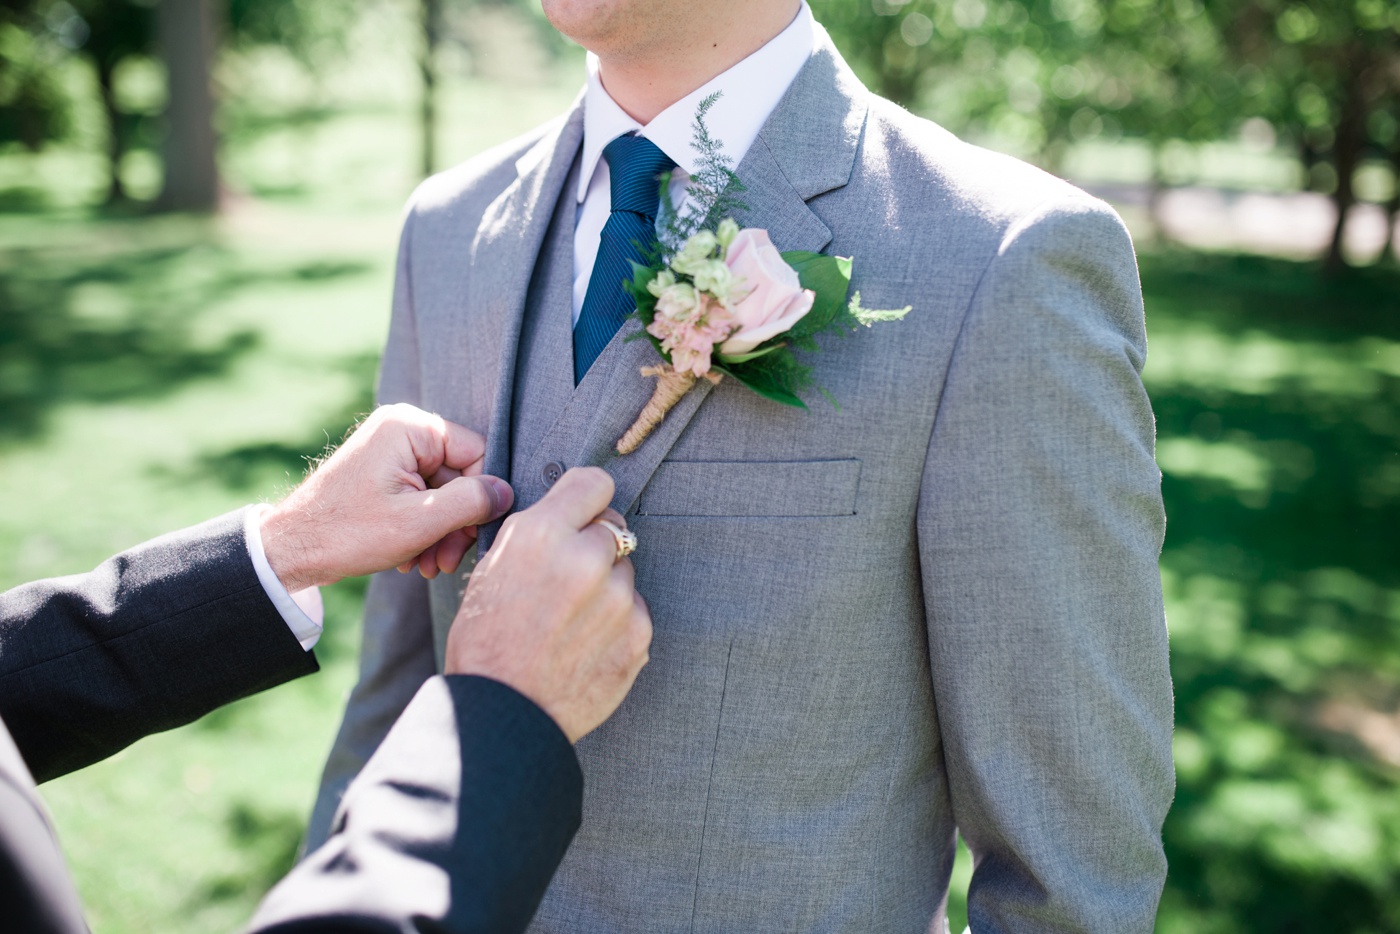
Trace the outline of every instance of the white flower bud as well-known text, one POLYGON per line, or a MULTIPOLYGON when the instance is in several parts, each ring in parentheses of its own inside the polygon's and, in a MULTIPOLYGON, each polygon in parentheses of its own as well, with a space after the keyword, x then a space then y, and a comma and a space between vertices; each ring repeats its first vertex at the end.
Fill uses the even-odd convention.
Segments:
POLYGON ((667 286, 659 295, 656 307, 657 313, 674 321, 687 321, 699 312, 701 304, 700 296, 695 288, 682 282, 667 286))
POLYGON ((718 225, 715 235, 720 245, 721 249, 727 251, 728 248, 738 234, 740 229, 737 223, 731 218, 725 218, 718 225))
POLYGON ((728 300, 733 277, 729 268, 722 260, 714 259, 698 265, 691 274, 697 290, 706 292, 723 301, 728 300))
POLYGON ((668 288, 675 285, 676 281, 675 275, 669 270, 663 270, 651 279, 647 286, 648 291, 654 296, 659 297, 668 288))
POLYGON ((671 266, 676 272, 686 275, 693 275, 695 269, 710 261, 718 245, 714 233, 707 230, 700 230, 687 239, 671 262, 671 266))

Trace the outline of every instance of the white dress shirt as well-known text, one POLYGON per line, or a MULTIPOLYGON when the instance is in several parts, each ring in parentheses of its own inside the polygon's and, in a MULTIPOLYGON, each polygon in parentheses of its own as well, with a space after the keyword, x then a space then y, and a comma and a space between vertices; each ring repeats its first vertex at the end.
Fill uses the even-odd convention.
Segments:
POLYGON ((245 512, 245 542, 258 578, 264 590, 304 650, 310 651, 318 641, 323 631, 324 610, 319 588, 312 587, 290 594, 270 567, 265 554, 260 529, 262 516, 270 507, 265 504, 248 508, 245 512))
POLYGON ((587 82, 584 99, 584 132, 574 244, 573 323, 577 324, 599 246, 600 234, 611 211, 609 167, 601 155, 605 146, 618 136, 634 131, 651 141, 678 165, 672 176, 670 195, 678 208, 683 201, 686 183, 696 168, 699 155, 691 146, 697 104, 716 91, 723 93, 705 117, 711 136, 720 141, 733 167, 743 159, 765 122, 815 49, 814 21, 805 0, 791 24, 761 48, 660 113, 643 127, 615 103, 604 87, 599 72, 599 59, 590 52, 587 57, 587 82))

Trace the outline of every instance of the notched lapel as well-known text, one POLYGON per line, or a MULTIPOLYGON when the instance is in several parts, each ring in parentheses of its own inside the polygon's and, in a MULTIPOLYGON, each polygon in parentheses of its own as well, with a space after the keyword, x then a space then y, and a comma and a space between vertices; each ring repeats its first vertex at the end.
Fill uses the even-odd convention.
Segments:
POLYGON ((773 243, 781 250, 804 250, 818 253, 831 241, 831 229, 808 207, 761 136, 753 145, 736 171, 745 188, 740 196, 746 207, 736 212, 735 219, 742 227, 766 228, 773 243))
POLYGON ((766 122, 757 139, 735 170, 746 189, 741 196, 748 208, 735 217, 741 225, 766 228, 778 249, 821 252, 833 238, 829 228, 806 203, 821 194, 846 186, 851 177, 868 113, 868 94, 835 49, 824 29, 817 25, 817 47, 766 122))
MULTIPOLYGON (((583 114, 581 97, 555 130, 547 134, 516 162, 517 177, 484 212, 469 258, 472 273, 468 281, 468 307, 477 309, 478 320, 496 322, 499 351, 497 379, 486 442, 484 473, 500 477, 510 476, 510 432, 515 372, 522 321, 532 272, 563 186, 582 142, 583 114)), ((481 528, 478 551, 484 555, 499 528, 499 522, 481 528)))

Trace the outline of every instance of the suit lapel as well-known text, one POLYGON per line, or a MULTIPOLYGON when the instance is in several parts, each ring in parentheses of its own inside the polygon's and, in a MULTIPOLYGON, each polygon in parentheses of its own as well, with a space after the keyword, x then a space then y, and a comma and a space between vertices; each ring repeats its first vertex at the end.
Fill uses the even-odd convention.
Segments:
MULTIPOLYGON (((650 399, 656 380, 642 377, 639 370, 662 362, 653 346, 646 339, 627 340, 640 331, 640 324, 633 320, 616 335, 601 359, 606 366, 593 368, 584 382, 596 375, 607 382, 598 405, 608 416, 597 421, 598 433, 587 437, 586 461, 607 467, 616 484, 613 507, 626 514, 714 387, 707 380, 701 380, 667 415, 662 423, 635 452, 622 457, 614 454, 614 445, 650 399)), ((747 187, 742 198, 749 207, 735 216, 740 225, 765 227, 779 249, 821 251, 831 240, 831 230, 806 206, 761 138, 753 145, 737 171, 747 187)))
MULTIPOLYGON (((746 188, 741 198, 748 206, 734 218, 743 226, 765 227, 779 249, 821 252, 832 240, 832 231, 806 201, 848 183, 867 114, 867 93, 839 56, 823 29, 818 28, 818 47, 766 123, 736 171, 746 188)), ((635 319, 623 327, 599 357, 536 453, 538 457, 563 455, 566 466, 603 465, 617 484, 612 507, 626 514, 713 389, 707 381, 700 381, 633 454, 618 457, 613 446, 649 400, 656 381, 640 376, 640 368, 661 362, 653 346, 644 339, 627 340, 641 329, 635 319)))
MULTIPOLYGON (((467 305, 477 319, 497 328, 499 360, 483 468, 485 473, 503 478, 510 476, 511 418, 520 333, 532 271, 564 184, 582 141, 583 113, 581 98, 567 115, 516 163, 517 177, 485 211, 471 250, 467 305)), ((500 527, 498 522, 481 527, 478 553, 485 554, 500 527)))

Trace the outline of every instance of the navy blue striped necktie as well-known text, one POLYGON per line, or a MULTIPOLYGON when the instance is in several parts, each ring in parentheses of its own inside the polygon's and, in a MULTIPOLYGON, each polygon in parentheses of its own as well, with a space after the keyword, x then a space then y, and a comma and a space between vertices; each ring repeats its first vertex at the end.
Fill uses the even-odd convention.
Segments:
POLYGON ((644 262, 644 252, 656 244, 656 218, 660 196, 659 177, 677 165, 650 141, 637 135, 622 135, 611 141, 602 151, 611 175, 611 213, 602 230, 599 247, 578 321, 573 332, 575 385, 579 383, 635 306, 632 296, 624 289, 623 282, 631 278, 630 261, 644 262))

